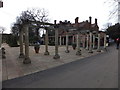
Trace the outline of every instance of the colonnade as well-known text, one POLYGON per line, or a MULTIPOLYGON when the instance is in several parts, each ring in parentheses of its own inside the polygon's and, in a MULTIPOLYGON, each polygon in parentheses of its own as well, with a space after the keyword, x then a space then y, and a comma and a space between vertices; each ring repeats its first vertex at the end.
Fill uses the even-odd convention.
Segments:
POLYGON ((20 53, 19 58, 24 58, 23 63, 26 64, 32 63, 31 62, 31 61, 29 57, 29 32, 28 28, 29 30, 29 25, 27 24, 25 24, 22 28, 20 32, 20 53), (24 56, 23 47, 23 36, 25 33, 25 54, 24 56))
MULTIPOLYGON (((23 63, 26 64, 31 63, 31 61, 29 57, 29 37, 28 30, 29 26, 30 25, 26 24, 23 26, 23 30, 20 31, 20 53, 19 58, 24 58, 23 63), (25 34, 25 54, 24 56, 23 47, 23 34, 25 34)), ((86 51, 87 49, 89 53, 93 53, 93 49, 95 49, 95 39, 97 35, 97 41, 98 39, 97 44, 97 50, 98 52, 102 51, 100 49, 100 39, 101 35, 100 37, 100 32, 95 33, 91 32, 86 32, 88 33, 84 33, 83 36, 83 47, 86 48, 86 51)), ((53 28, 55 29, 55 55, 52 57, 55 59, 59 59, 60 57, 59 53, 58 48, 59 45, 58 46, 58 41, 60 42, 59 44, 62 45, 62 41, 65 39, 61 38, 63 37, 58 35, 58 32, 59 28, 57 27, 53 28), (58 37, 60 37, 59 39, 61 40, 58 40, 58 37)), ((78 32, 76 35, 76 36, 75 38, 75 34, 72 39, 73 43, 75 43, 75 40, 77 45, 76 51, 76 55, 81 55, 80 42, 81 44, 80 40, 81 42, 80 34, 82 33, 78 32), (76 37, 76 41, 75 39, 76 37)), ((45 51, 44 55, 49 55, 48 46, 48 29, 46 29, 45 42, 45 51)), ((69 34, 66 34, 66 48, 65 52, 67 53, 71 52, 69 50, 69 44, 68 46, 69 38, 69 34)), ((104 48, 106 48, 106 34, 104 34, 104 48)), ((56 26, 56 21, 55 24, 56 26)))

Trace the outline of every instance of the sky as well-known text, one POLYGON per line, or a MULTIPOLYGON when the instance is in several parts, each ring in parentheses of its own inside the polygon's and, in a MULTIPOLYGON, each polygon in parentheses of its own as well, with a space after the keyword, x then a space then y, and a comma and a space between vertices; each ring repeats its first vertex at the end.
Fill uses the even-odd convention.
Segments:
POLYGON ((11 25, 16 21, 16 17, 20 15, 21 12, 26 10, 30 8, 44 8, 47 12, 48 10, 48 18, 49 18, 51 23, 53 23, 55 19, 57 22, 67 20, 73 23, 74 23, 74 19, 77 17, 79 17, 79 22, 86 21, 84 20, 89 20, 89 16, 93 17, 92 18, 92 23, 94 23, 96 18, 98 19, 98 23, 100 30, 105 27, 105 24, 108 23, 116 23, 116 22, 113 17, 112 20, 108 20, 109 16, 109 12, 111 8, 112 7, 114 6, 109 7, 108 3, 103 3, 107 0, 2 0, 4 4, 3 3, 3 8, 0 8, 0 26, 5 27, 5 29, 4 33, 10 33, 11 31, 11 25))

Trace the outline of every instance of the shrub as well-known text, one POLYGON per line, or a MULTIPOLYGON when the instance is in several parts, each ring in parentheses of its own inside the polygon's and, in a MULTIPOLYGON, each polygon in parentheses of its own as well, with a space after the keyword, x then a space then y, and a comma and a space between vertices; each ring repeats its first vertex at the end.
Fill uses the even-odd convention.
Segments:
POLYGON ((19 46, 17 42, 17 37, 13 35, 11 35, 7 37, 6 43, 11 47, 18 47, 19 46))

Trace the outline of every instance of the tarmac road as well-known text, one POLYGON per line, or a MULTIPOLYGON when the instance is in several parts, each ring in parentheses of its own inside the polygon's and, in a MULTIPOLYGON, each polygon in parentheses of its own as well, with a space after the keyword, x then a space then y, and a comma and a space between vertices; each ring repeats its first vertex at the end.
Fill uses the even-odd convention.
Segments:
POLYGON ((3 88, 117 88, 118 86, 118 50, 116 50, 115 46, 110 46, 109 48, 108 46, 108 51, 91 57, 82 59, 83 60, 78 60, 74 62, 60 66, 54 68, 39 72, 33 74, 18 78, 6 81, 3 81, 3 88))

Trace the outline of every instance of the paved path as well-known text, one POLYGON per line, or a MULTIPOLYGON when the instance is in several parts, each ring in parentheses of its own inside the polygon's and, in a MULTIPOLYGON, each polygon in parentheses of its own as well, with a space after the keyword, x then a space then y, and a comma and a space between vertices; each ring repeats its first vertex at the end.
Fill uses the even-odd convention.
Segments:
POLYGON ((110 46, 108 52, 106 52, 99 54, 95 56, 90 57, 79 60, 60 66, 50 69, 40 72, 35 73, 30 75, 18 78, 6 81, 3 81, 3 88, 7 87, 18 88, 117 88, 118 86, 118 52, 113 45, 111 48, 110 46))
POLYGON ((84 57, 89 57, 93 55, 100 54, 97 52, 95 50, 93 54, 87 52, 89 51, 82 49, 82 54, 81 56, 77 56, 75 55, 76 51, 77 50, 73 50, 71 46, 69 47, 70 53, 65 53, 65 46, 61 46, 59 47, 59 51, 60 59, 55 60, 54 58, 53 60, 54 52, 54 46, 49 46, 49 50, 50 54, 51 55, 47 56, 44 55, 45 47, 43 44, 40 49, 40 53, 39 54, 35 54, 33 46, 30 46, 30 58, 32 63, 31 64, 27 64, 27 65, 22 63, 23 61, 23 59, 19 59, 18 56, 19 58, 19 47, 10 47, 4 44, 4 46, 6 50, 6 59, 3 59, 2 62, 2 81, 7 80, 23 76, 33 73, 40 71, 46 70, 46 69, 55 67, 67 63, 78 60, 79 59, 86 58, 84 57))

